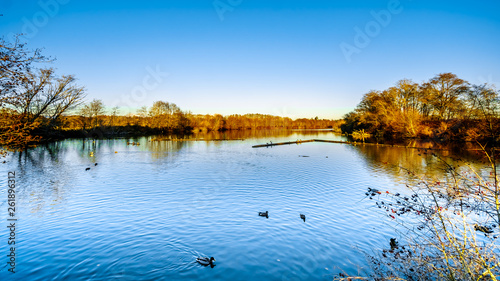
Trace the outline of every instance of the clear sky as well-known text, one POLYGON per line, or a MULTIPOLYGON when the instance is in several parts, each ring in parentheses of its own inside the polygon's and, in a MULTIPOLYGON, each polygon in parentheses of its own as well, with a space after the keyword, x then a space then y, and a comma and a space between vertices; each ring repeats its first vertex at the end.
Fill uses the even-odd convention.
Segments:
POLYGON ((303 0, 179 0, 141 1, 51 0, 31 1, 0 0, 0 34, 8 39, 9 34, 24 33, 30 48, 44 48, 44 54, 57 58, 50 66, 57 69, 58 74, 74 74, 88 91, 87 100, 100 99, 108 106, 121 106, 121 113, 161 100, 176 103, 181 109, 204 114, 259 113, 293 117, 340 118, 355 107, 365 93, 372 89, 384 90, 404 77, 420 83, 439 73, 452 72, 473 84, 493 83, 500 87, 500 1, 351 0, 327 1, 303 0))

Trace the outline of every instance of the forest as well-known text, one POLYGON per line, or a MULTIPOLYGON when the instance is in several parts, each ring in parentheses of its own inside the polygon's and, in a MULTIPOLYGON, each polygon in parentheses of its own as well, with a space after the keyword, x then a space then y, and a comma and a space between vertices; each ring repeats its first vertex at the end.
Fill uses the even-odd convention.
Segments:
POLYGON ((491 85, 473 85, 452 73, 440 73, 428 81, 419 84, 407 79, 400 80, 394 86, 382 91, 372 90, 365 94, 361 101, 354 110, 344 116, 344 122, 341 126, 342 133, 353 134, 360 133, 383 139, 393 139, 414 138, 450 141, 480 141, 487 140, 498 141, 499 123, 499 92, 491 85))
POLYGON ((107 135, 128 135, 141 132, 158 134, 179 133, 188 134, 194 132, 237 130, 284 129, 316 129, 339 128, 339 121, 315 118, 305 118, 292 120, 292 118, 261 114, 234 114, 226 116, 218 114, 193 114, 188 111, 181 110, 176 104, 163 101, 155 101, 151 107, 144 106, 138 109, 136 114, 119 115, 119 108, 113 108, 110 114, 105 114, 105 108, 100 100, 95 100, 80 107, 77 114, 61 116, 57 128, 57 132, 95 132, 107 135))
POLYGON ((41 142, 70 137, 103 137, 132 136, 175 133, 188 134, 194 132, 256 129, 313 129, 338 128, 340 121, 306 118, 293 120, 288 117, 284 117, 260 114, 251 114, 223 116, 219 114, 209 115, 193 114, 189 111, 181 110, 176 104, 160 100, 153 103, 151 107, 145 106, 137 109, 135 114, 121 115, 119 107, 107 108, 101 100, 95 99, 89 102, 85 101, 87 93, 85 87, 78 85, 76 77, 72 75, 58 75, 53 68, 39 68, 38 65, 50 63, 54 59, 42 55, 41 49, 30 50, 17 36, 12 43, 0 38, 0 146, 14 148, 21 148, 41 142))

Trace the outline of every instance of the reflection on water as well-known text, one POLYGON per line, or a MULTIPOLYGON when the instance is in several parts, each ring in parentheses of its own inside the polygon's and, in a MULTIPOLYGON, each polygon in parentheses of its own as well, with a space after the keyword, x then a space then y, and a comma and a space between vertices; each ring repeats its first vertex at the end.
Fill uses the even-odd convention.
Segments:
POLYGON ((290 140, 299 137, 303 138, 306 137, 312 138, 323 137, 323 136, 331 138, 333 134, 331 129, 327 129, 323 130, 233 130, 231 131, 219 132, 197 133, 189 137, 192 138, 217 139, 265 139, 270 138, 275 139, 277 138, 290 140))
POLYGON ((434 144, 427 142, 420 142, 414 141, 406 145, 412 147, 433 148, 431 149, 420 149, 406 148, 402 146, 397 146, 393 147, 389 146, 357 145, 349 147, 363 157, 369 168, 377 173, 383 173, 388 175, 400 182, 408 182, 412 177, 408 177, 408 170, 423 177, 436 180, 445 178, 449 175, 447 171, 448 164, 455 167, 465 167, 464 163, 468 163, 474 170, 492 169, 485 154, 478 145, 470 144, 463 144, 461 148, 447 146, 440 144, 434 144))
MULTIPOLYGON (((17 176, 18 230, 18 273, 12 275, 4 269, 0 273, 2 280, 238 280, 331 280, 341 269, 350 274, 358 274, 359 267, 367 264, 359 250, 386 248, 395 231, 387 226, 390 221, 363 196, 367 187, 383 187, 402 191, 407 178, 398 166, 439 177, 444 173, 437 158, 418 150, 399 147, 355 146, 326 143, 307 143, 255 149, 250 146, 261 143, 313 138, 339 140, 346 139, 329 131, 246 131, 200 134, 194 137, 205 140, 224 139, 245 139, 241 141, 151 141, 152 137, 146 138, 99 140, 69 140, 53 143, 10 155, 7 164, 0 166, 0 174, 7 175, 7 171, 15 171, 17 176), (217 260, 214 268, 200 266, 195 261, 197 256, 214 256, 217 260), (257 216, 260 211, 269 211, 269 218, 257 216), (300 219, 300 214, 306 214, 307 221, 300 219), (140 145, 126 145, 138 141, 140 145)), ((6 222, 6 188, 1 193, 2 220, 6 222)), ((450 152, 433 151, 446 159, 450 152)), ((0 237, 8 236, 6 228, 0 228, 0 237)), ((8 177, 2 176, 0 184, 6 186, 8 177)), ((6 254, 7 246, 0 243, 1 252, 6 254)))

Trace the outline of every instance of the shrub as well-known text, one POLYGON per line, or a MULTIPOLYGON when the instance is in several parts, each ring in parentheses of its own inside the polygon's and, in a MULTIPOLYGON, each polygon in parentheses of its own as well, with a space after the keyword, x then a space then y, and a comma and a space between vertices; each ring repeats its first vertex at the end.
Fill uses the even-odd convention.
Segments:
POLYGON ((500 274, 500 252, 497 241, 500 218, 500 189, 496 168, 494 148, 489 154, 483 146, 482 149, 489 165, 489 170, 476 170, 471 164, 463 162, 459 167, 448 163, 434 153, 430 153, 442 162, 446 175, 443 179, 432 179, 421 176, 402 168, 410 177, 414 184, 408 185, 410 193, 406 195, 369 188, 366 194, 371 199, 375 199, 375 204, 397 223, 400 242, 393 238, 388 244, 388 248, 379 253, 367 255, 372 271, 369 275, 372 280, 495 280, 500 274))

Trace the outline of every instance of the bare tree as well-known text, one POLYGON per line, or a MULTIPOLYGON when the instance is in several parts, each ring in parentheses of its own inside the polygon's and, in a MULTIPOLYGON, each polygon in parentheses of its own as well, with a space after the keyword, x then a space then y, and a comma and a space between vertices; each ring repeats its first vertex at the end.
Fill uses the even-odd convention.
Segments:
POLYGON ((85 95, 85 89, 76 85, 74 76, 63 76, 59 78, 54 78, 54 69, 41 69, 38 74, 28 73, 26 82, 18 86, 20 94, 17 99, 8 101, 8 106, 15 110, 17 113, 22 115, 25 123, 30 124, 40 119, 49 126, 55 125, 60 117, 63 113, 76 107, 82 102, 85 95))
POLYGON ((140 118, 140 123, 139 125, 143 126, 148 124, 148 110, 147 106, 141 106, 137 111, 137 113, 140 118))
POLYGON ((111 111, 110 126, 114 126, 114 125, 116 122, 117 117, 119 110, 119 108, 120 107, 116 106, 112 108, 111 111))
POLYGON ((20 42, 18 35, 12 44, 0 38, 0 107, 2 111, 2 121, 0 125, 0 143, 12 147, 23 147, 37 138, 29 135, 36 129, 43 128, 50 128, 56 126, 62 114, 81 103, 85 94, 84 88, 76 85, 74 76, 55 77, 53 69, 39 69, 32 66, 37 62, 49 62, 49 59, 41 55, 41 50, 37 49, 32 51, 27 49, 25 44, 20 42))
MULTIPOLYGON (((98 127, 100 124, 99 116, 103 115, 105 111, 105 109, 104 105, 101 100, 95 99, 91 102, 83 106, 80 111, 80 114, 87 118, 89 120, 90 126, 92 129, 98 127)), ((84 124, 84 130, 86 126, 84 124)))
POLYGON ((50 59, 40 54, 42 49, 28 50, 25 43, 21 43, 19 34, 13 40, 15 42, 7 42, 4 38, 0 38, 0 106, 1 108, 5 107, 6 103, 15 103, 22 95, 18 87, 22 85, 28 81, 33 68, 32 64, 39 62, 49 62, 50 59))

